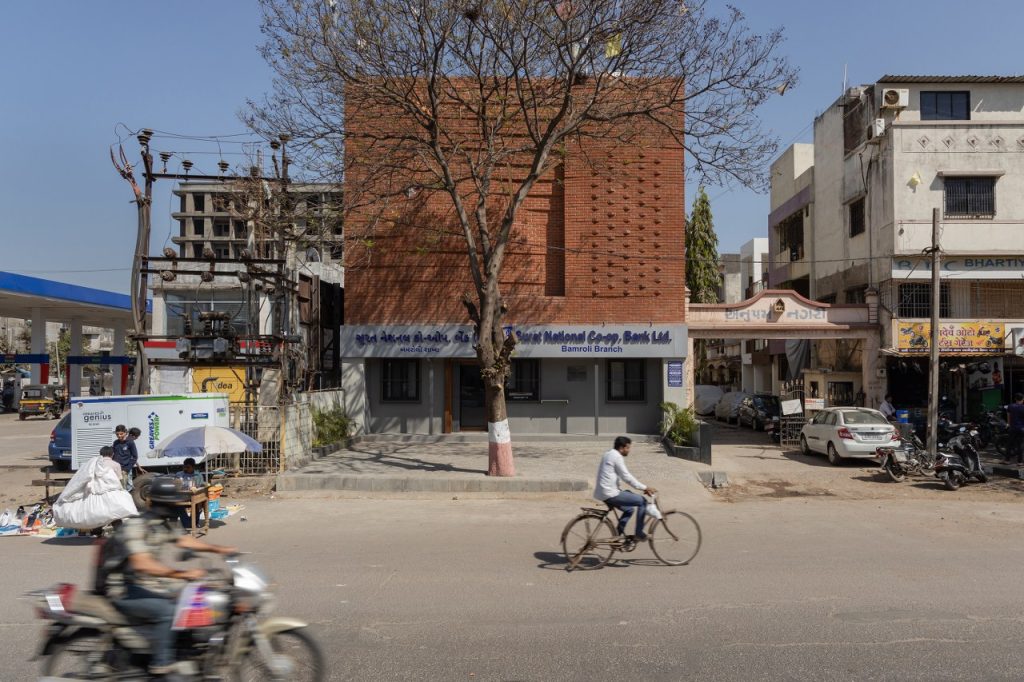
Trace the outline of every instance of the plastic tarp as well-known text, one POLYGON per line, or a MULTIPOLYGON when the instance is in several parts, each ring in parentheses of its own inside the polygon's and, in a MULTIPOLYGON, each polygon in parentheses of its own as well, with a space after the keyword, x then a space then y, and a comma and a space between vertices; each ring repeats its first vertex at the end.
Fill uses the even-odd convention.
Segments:
POLYGON ((57 526, 86 530, 98 528, 117 520, 138 514, 131 495, 121 487, 120 468, 113 460, 97 456, 90 459, 75 473, 52 508, 54 520, 57 526))
POLYGON ((750 395, 741 391, 734 391, 729 393, 724 394, 718 403, 715 410, 715 414, 718 419, 735 419, 738 417, 741 401, 750 395))
POLYGON ((717 403, 721 399, 723 392, 719 386, 711 385, 695 385, 695 392, 694 407, 696 414, 704 416, 714 414, 717 403))

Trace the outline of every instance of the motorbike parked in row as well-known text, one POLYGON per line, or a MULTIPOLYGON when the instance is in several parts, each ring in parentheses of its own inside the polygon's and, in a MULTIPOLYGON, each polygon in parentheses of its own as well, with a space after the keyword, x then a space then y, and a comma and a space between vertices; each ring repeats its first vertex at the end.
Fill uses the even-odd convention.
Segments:
MULTIPOLYGON (((267 580, 255 569, 230 559, 227 569, 211 570, 203 581, 189 584, 178 601, 175 618, 178 679, 195 681, 204 680, 254 679, 319 681, 326 679, 324 656, 316 641, 305 631, 306 623, 289 618, 262 618, 273 606, 267 580)), ((100 680, 116 679, 145 680, 150 659, 150 641, 105 597, 82 590, 66 583, 30 594, 37 600, 37 615, 48 623, 40 653, 43 677, 100 680)))
POLYGON ((902 482, 909 475, 932 475, 934 471, 935 459, 913 431, 901 437, 899 445, 880 447, 876 449, 876 456, 879 460, 881 468, 896 482, 902 482))
POLYGON ((988 478, 982 467, 977 446, 977 431, 970 431, 965 428, 960 434, 950 439, 945 450, 938 453, 935 464, 935 476, 943 482, 947 489, 956 491, 961 485, 973 479, 983 483, 987 482, 988 478))

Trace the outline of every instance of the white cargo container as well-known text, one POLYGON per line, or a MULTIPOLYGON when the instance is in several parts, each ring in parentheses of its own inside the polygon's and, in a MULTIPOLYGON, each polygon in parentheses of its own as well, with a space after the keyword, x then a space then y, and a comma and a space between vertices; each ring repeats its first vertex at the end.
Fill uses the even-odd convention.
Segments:
POLYGON ((229 426, 228 398, 226 394, 205 393, 192 395, 140 395, 105 397, 81 397, 71 400, 72 468, 77 470, 82 463, 98 454, 101 447, 111 445, 116 439, 114 432, 116 425, 124 425, 128 428, 137 427, 143 432, 136 442, 140 467, 147 468, 179 467, 185 458, 156 457, 153 451, 163 439, 183 429, 204 426, 229 426))

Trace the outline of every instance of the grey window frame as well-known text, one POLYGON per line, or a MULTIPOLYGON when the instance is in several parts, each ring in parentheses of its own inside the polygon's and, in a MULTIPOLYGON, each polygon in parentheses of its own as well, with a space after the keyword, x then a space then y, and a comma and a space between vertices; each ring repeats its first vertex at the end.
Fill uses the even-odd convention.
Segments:
POLYGON ((861 196, 847 204, 847 209, 849 226, 848 233, 851 238, 855 237, 866 232, 867 217, 866 212, 866 196, 861 196), (855 229, 855 207, 859 206, 859 229, 855 229))
POLYGON ((990 220, 995 218, 997 213, 996 188, 998 176, 992 175, 969 175, 963 176, 943 175, 943 215, 944 219, 961 220, 990 220), (973 200, 975 205, 967 205, 963 211, 950 211, 950 204, 951 194, 957 194, 957 192, 951 192, 951 185, 957 185, 962 182, 964 186, 963 190, 964 200, 969 203, 973 200), (990 182, 991 196, 979 198, 979 194, 971 194, 978 189, 971 186, 983 182, 990 182), (988 206, 978 205, 977 202, 987 203, 988 206))
MULTIPOLYGON (((420 393, 421 371, 419 359, 399 358, 386 358, 381 361, 381 403, 421 403, 420 393), (415 365, 415 377, 411 385, 413 389, 411 397, 407 390, 399 397, 392 397, 388 386, 401 385, 403 380, 389 379, 389 365, 400 365, 407 368, 410 364, 415 365)), ((403 370, 402 375, 406 375, 403 370)))
POLYGON ((511 364, 510 373, 505 387, 507 399, 511 402, 540 402, 541 371, 539 359, 514 359, 511 364), (525 368, 533 368, 527 371, 533 376, 522 377, 525 368), (530 395, 524 397, 513 397, 513 393, 530 395), (532 382, 532 390, 523 390, 529 389, 532 382))
POLYGON ((610 359, 606 361, 606 401, 610 403, 647 403, 647 364, 645 359, 638 359, 624 358, 622 359, 610 359), (617 363, 623 364, 623 390, 622 397, 613 396, 612 366, 617 363), (628 366, 640 366, 640 380, 626 378, 628 366), (640 397, 630 396, 629 385, 640 385, 640 397))
POLYGON ((970 91, 957 90, 958 91, 946 90, 927 91, 923 90, 919 94, 919 105, 920 119, 923 121, 971 120, 971 95, 970 91), (966 117, 963 118, 954 116, 939 116, 938 98, 941 96, 946 96, 950 97, 950 110, 952 113, 952 96, 963 95, 966 99, 966 107, 965 111, 966 117), (925 98, 933 95, 936 99, 935 108, 935 114, 930 114, 926 113, 925 98))

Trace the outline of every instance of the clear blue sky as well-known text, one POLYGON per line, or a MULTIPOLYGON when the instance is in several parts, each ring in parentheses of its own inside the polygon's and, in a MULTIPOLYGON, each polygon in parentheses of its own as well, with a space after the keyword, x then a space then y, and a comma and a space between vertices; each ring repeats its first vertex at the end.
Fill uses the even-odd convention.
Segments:
MULTIPOLYGON (((115 125, 203 135, 245 132, 236 115, 247 97, 258 97, 269 88, 270 74, 255 49, 260 39, 257 3, 239 0, 151 2, 21 2, 3 2, 0 43, 0 269, 126 292, 135 230, 135 211, 129 188, 114 171, 108 158, 108 146, 116 140, 115 125)), ((786 143, 811 140, 810 122, 841 93, 844 63, 851 84, 872 82, 884 74, 1007 74, 1024 72, 1017 29, 1024 15, 1020 0, 936 1, 921 3, 867 1, 854 5, 827 0, 733 0, 755 29, 784 26, 788 37, 783 49, 801 70, 801 83, 763 108, 764 123, 786 143)), ((768 198, 741 189, 709 188, 721 251, 735 251, 742 242, 765 233, 768 198)), ((153 247, 161 248, 171 228, 168 181, 154 198, 153 247)), ((210 151, 210 147, 165 138, 154 141, 154 149, 210 151)), ((190 155, 199 169, 215 173, 216 156, 190 155)), ((226 160, 238 163, 238 145, 225 145, 226 160)), ((133 139, 126 149, 138 149, 133 139)))

